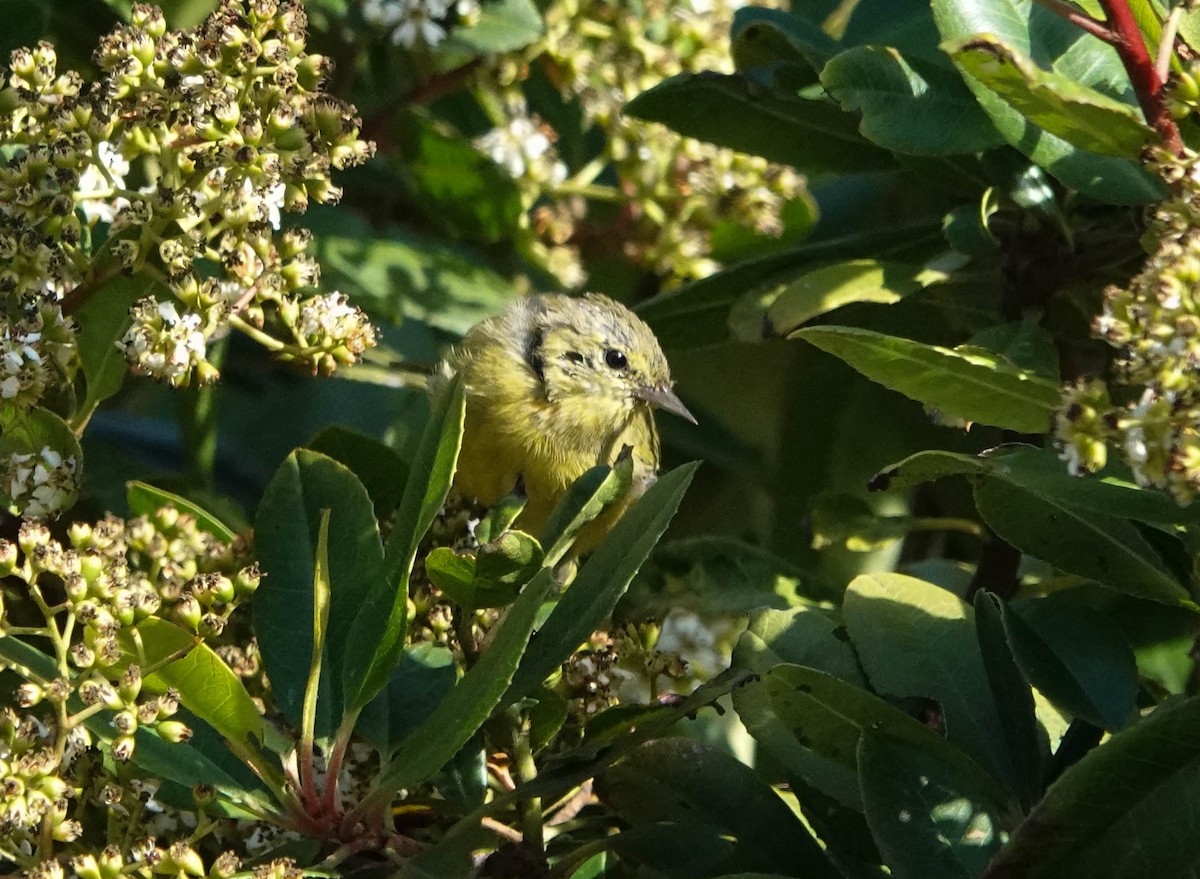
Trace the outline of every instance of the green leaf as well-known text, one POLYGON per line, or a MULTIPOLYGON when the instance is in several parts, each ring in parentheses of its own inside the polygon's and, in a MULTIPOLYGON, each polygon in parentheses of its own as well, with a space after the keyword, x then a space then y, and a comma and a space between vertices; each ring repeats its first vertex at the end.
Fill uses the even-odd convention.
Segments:
POLYGON ((445 697, 425 722, 398 746, 396 760, 383 772, 377 786, 381 791, 412 787, 428 779, 450 760, 480 727, 505 695, 526 647, 541 605, 554 584, 553 569, 543 568, 528 584, 491 634, 491 642, 468 672, 445 697))
POLYGON ((633 465, 632 456, 617 461, 613 468, 602 465, 589 469, 570 486, 551 514, 541 534, 541 545, 547 548, 544 565, 555 566, 567 555, 580 531, 610 506, 626 496, 632 484, 633 465))
POLYGON ((909 60, 892 46, 859 46, 840 53, 825 66, 821 73, 821 83, 832 97, 847 109, 862 111, 860 130, 863 136, 882 147, 902 153, 937 156, 979 152, 1002 144, 1003 140, 960 77, 954 71, 916 59, 909 60))
POLYGON ((893 876, 909 879, 928 879, 932 877, 976 877, 1002 845, 1005 820, 1003 808, 985 788, 947 762, 935 748, 927 748, 871 730, 864 734, 858 746, 858 763, 866 817, 881 853, 893 876))
POLYGON ((663 81, 624 105, 625 115, 665 124, 681 134, 795 167, 808 175, 872 172, 895 167, 890 154, 863 140, 855 130, 853 120, 829 101, 778 97, 740 75, 682 73, 663 81))
POLYGON ((1103 155, 1135 159, 1155 135, 1135 108, 1076 82, 1064 75, 1040 69, 1029 57, 1000 39, 985 34, 949 44, 945 49, 963 69, 1019 113, 1046 131, 1081 149, 1103 155))
POLYGON ((406 649, 392 672, 387 685, 364 709, 356 725, 356 731, 389 759, 404 739, 425 722, 457 682, 457 669, 452 652, 442 645, 424 642, 406 649))
POLYGON ((915 269, 898 263, 869 260, 852 260, 824 266, 803 274, 789 283, 766 294, 754 292, 744 299, 730 319, 737 337, 750 341, 777 336, 787 336, 796 329, 814 318, 852 303, 861 302, 892 304, 925 286, 917 278, 915 269), (749 315, 742 303, 749 303, 749 315), (738 325, 746 327, 738 333, 738 325))
POLYGON ((698 467, 698 462, 684 465, 660 476, 621 518, 601 544, 584 563, 575 579, 532 639, 505 699, 507 704, 526 696, 561 665, 609 615, 673 517, 698 467))
POLYGON ((1004 794, 994 780, 975 762, 915 719, 862 688, 815 669, 791 665, 779 665, 734 693, 733 702, 739 716, 761 748, 790 773, 816 787, 845 806, 861 810, 861 798, 855 774, 857 764, 856 745, 864 731, 884 731, 899 738, 937 751, 943 760, 991 792, 992 799, 1002 800, 1004 794))
POLYGON ((987 472, 986 458, 938 450, 930 450, 916 453, 874 475, 869 482, 870 491, 882 491, 904 489, 953 475, 973 475, 987 472))
POLYGON ((397 148, 398 169, 411 190, 413 204, 432 222, 452 235, 486 243, 493 243, 508 239, 517 233, 523 211, 520 195, 515 181, 505 170, 482 154, 468 141, 422 112, 411 109, 397 115, 393 131, 397 148))
POLYGON ((1051 451, 1018 444, 999 447, 980 457, 934 450, 917 453, 882 471, 871 480, 872 490, 900 489, 952 475, 987 476, 1018 486, 1070 506, 1111 516, 1171 527, 1179 523, 1194 523, 1200 514, 1200 507, 1181 507, 1165 493, 1140 488, 1117 477, 1098 474, 1085 478, 1074 477, 1067 472, 1062 461, 1051 451))
POLYGON ((381 577, 371 583, 352 622, 343 669, 343 684, 348 712, 358 710, 375 696, 385 684, 404 646, 407 621, 408 583, 419 544, 445 502, 452 484, 463 432, 465 400, 461 377, 456 377, 438 396, 410 467, 402 499, 387 546, 381 577))
POLYGON ((346 217, 346 211, 317 212, 322 221, 316 224, 312 248, 322 267, 322 284, 346 292, 369 312, 399 324, 404 319, 419 320, 434 328, 462 337, 476 322, 496 314, 517 292, 510 281, 485 265, 483 255, 437 236, 425 235, 401 228, 389 228, 383 237, 364 221, 346 217))
POLYGON ((733 652, 732 666, 750 669, 759 674, 765 674, 775 666, 784 663, 808 666, 860 687, 866 683, 855 651, 848 641, 844 629, 831 613, 815 605, 806 603, 786 610, 762 609, 752 615, 733 652))
POLYGON ((329 575, 328 535, 331 510, 325 509, 321 513, 314 559, 312 637, 311 656, 302 704, 300 732, 301 738, 301 747, 311 747, 314 737, 317 698, 329 621, 331 585, 329 575))
POLYGON ((997 597, 985 590, 979 590, 975 596, 974 604, 976 631, 986 674, 994 701, 1000 714, 1004 719, 1001 730, 1016 771, 1017 791, 1022 807, 1027 809, 1041 797, 1045 759, 1049 752, 1049 745, 1045 731, 1038 726, 1034 699, 1030 687, 1015 661, 1005 632, 1004 619, 1005 607, 997 597))
POLYGON ((290 454, 265 491, 255 519, 256 550, 266 576, 252 600, 265 666, 278 707, 290 724, 300 726, 304 683, 308 675, 312 651, 311 628, 316 551, 322 510, 330 510, 329 571, 331 598, 328 639, 318 703, 317 728, 319 737, 330 733, 348 693, 342 694, 343 674, 351 647, 357 646, 352 626, 369 594, 383 579, 383 551, 370 499, 365 489, 351 471, 324 455, 301 449, 290 454))
POLYGON ((400 500, 403 486, 407 479, 407 466, 396 451, 372 437, 341 425, 331 425, 321 430, 305 447, 332 458, 351 470, 367 490, 373 503, 377 519, 385 519, 394 511, 400 500))
POLYGON ((151 616, 136 626, 148 667, 156 664, 175 654, 184 654, 146 677, 144 685, 150 692, 162 692, 171 687, 179 692, 182 705, 209 724, 224 737, 236 743, 245 744, 252 740, 260 742, 264 739, 263 719, 241 680, 210 647, 194 635, 176 625, 151 616))
POLYGON ((720 859, 701 872, 691 872, 692 876, 717 874, 730 871, 780 870, 809 877, 837 877, 813 837, 780 798, 745 765, 725 751, 690 739, 663 739, 639 747, 596 779, 598 796, 624 820, 638 828, 658 822, 670 822, 672 835, 696 833, 702 837, 714 836, 734 844, 731 849, 717 849, 720 859))
POLYGON ((1029 682, 1058 706, 1098 727, 1112 731, 1124 728, 1134 716, 1138 685, 1137 667, 1134 655, 1123 632, 1107 617, 1082 604, 1070 592, 1014 603, 1004 612, 1004 624, 1017 661, 1029 682))
POLYGON ((79 326, 78 347, 80 362, 86 381, 86 395, 74 419, 77 425, 85 424, 98 405, 119 390, 128 371, 128 364, 122 352, 116 344, 123 336, 131 321, 129 310, 138 300, 153 293, 156 285, 147 282, 144 277, 128 277, 121 275, 109 282, 89 296, 73 317, 79 326))
POLYGON ((843 606, 843 619, 872 686, 879 694, 902 698, 925 696, 939 703, 948 738, 1006 782, 1010 789, 1020 790, 1021 784, 1002 730, 1002 720, 994 702, 975 629, 972 609, 951 593, 929 583, 903 575, 883 572, 856 577, 847 588, 843 606))
POLYGON ((795 279, 826 263, 859 258, 882 259, 907 256, 914 250, 926 251, 942 242, 940 229, 931 223, 907 227, 865 231, 750 259, 646 300, 637 306, 636 311, 653 329, 664 347, 698 347, 729 339, 729 314, 734 305, 758 289, 768 301, 774 297, 776 288, 783 289, 795 279))
POLYGON ((841 359, 868 378, 938 410, 943 417, 990 425, 1025 433, 1042 433, 1049 429, 1053 414, 1061 402, 1059 386, 1026 370, 1015 368, 998 358, 952 350, 857 328, 820 326, 801 329, 792 334, 841 359))
MULTIPOLYGON (((988 34, 1082 86, 1133 102, 1127 73, 1112 47, 1081 33, 1076 27, 1041 5, 1022 0, 933 0, 932 8, 943 42, 954 45, 982 34, 988 34)), ((1104 156, 1083 150, 1032 122, 983 83, 967 73, 964 80, 1005 140, 1067 186, 1108 204, 1141 203, 1163 199, 1162 185, 1131 158, 1104 156)))
POLYGON ((449 71, 483 55, 514 52, 535 42, 544 32, 545 28, 537 7, 531 0, 490 0, 481 4, 469 25, 453 28, 445 39, 434 50, 435 66, 440 71, 449 71))
POLYGON ((1133 876, 1193 876, 1200 859, 1200 697, 1164 703, 1149 716, 1090 752, 1055 782, 984 874, 985 879, 1084 877, 1091 879, 1126 879, 1133 876))
POLYGON ((144 516, 153 517, 161 507, 170 506, 195 518, 198 529, 209 534, 222 543, 232 543, 238 535, 221 521, 198 505, 180 496, 144 482, 130 481, 126 488, 127 503, 131 517, 144 516))
POLYGON ((995 325, 973 335, 964 347, 984 348, 991 351, 1013 365, 1057 382, 1059 378, 1058 352, 1053 334, 1032 320, 1024 320, 995 325))
POLYGON ((1153 548, 1130 522, 1110 515, 1076 507, 1055 496, 998 478, 985 477, 977 484, 974 491, 976 506, 987 525, 1006 541, 1024 552, 1042 559, 1065 571, 1099 582, 1118 591, 1164 603, 1196 607, 1187 590, 1170 574, 1153 548))

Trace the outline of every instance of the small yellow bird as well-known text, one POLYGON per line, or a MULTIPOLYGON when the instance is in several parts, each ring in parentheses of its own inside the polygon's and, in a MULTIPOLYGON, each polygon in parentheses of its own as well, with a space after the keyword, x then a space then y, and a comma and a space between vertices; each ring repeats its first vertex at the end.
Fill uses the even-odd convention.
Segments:
MULTIPOLYGON (((667 361, 651 329, 626 307, 606 297, 592 294, 579 298, 557 295, 535 295, 512 301, 503 312, 476 325, 440 365, 430 386, 434 393, 456 372, 463 375, 466 393, 465 428, 455 481, 457 491, 490 506, 510 493, 521 477, 528 501, 516 525, 537 534, 568 487, 587 470, 599 464, 613 464, 625 445, 632 449, 635 497, 652 481, 658 469, 660 453, 652 406, 697 422, 674 392, 667 361)), ((577 553, 590 548, 608 528, 602 526, 576 544, 577 553)))

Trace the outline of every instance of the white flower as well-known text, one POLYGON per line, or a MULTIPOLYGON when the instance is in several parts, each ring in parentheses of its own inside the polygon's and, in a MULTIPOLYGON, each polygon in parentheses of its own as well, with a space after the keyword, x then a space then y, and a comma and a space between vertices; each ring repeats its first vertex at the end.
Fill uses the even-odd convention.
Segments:
POLYGON ((4 466, 0 490, 10 498, 13 507, 23 515, 32 518, 43 518, 56 515, 68 507, 73 501, 78 489, 78 463, 75 456, 64 458, 58 450, 47 446, 35 453, 12 453, 4 466))
POLYGON ((514 178, 528 177, 535 181, 557 185, 566 179, 568 172, 566 165, 560 161, 545 128, 538 119, 528 114, 524 108, 516 108, 505 126, 496 128, 475 140, 476 146, 494 162, 503 168, 514 178))
POLYGON ((78 195, 84 197, 80 204, 80 208, 89 221, 112 222, 118 210, 128 205, 126 198, 109 195, 103 197, 100 193, 109 193, 112 188, 125 188, 125 176, 131 167, 113 144, 107 141, 102 141, 97 144, 96 152, 99 163, 89 165, 79 179, 77 190, 78 195), (106 178, 101 166, 106 170, 112 183, 106 178))
POLYGON ((446 28, 439 22, 448 16, 453 4, 448 0, 366 0, 362 10, 364 19, 382 28, 392 30, 391 36, 392 42, 410 48, 420 43, 430 47, 438 45, 447 35, 446 28))
POLYGON ((190 311, 180 314, 174 301, 157 302, 152 298, 146 298, 132 308, 133 322, 123 339, 117 344, 135 370, 176 385, 185 383, 195 368, 205 361, 206 339, 201 329, 201 316, 190 311))

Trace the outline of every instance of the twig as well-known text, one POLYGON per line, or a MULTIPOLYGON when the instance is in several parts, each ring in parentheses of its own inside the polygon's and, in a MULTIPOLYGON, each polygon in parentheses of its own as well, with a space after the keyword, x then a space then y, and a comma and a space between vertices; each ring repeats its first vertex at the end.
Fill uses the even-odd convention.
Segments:
POLYGON ((1116 33, 1104 22, 1097 20, 1066 0, 1038 0, 1039 4, 1085 31, 1110 44, 1116 45, 1119 39, 1116 33))
POLYGON ((1184 147, 1178 127, 1164 100, 1163 87, 1166 76, 1162 56, 1166 54, 1168 65, 1178 19, 1168 18, 1159 50, 1159 61, 1157 65, 1150 55, 1127 0, 1099 0, 1105 12, 1105 21, 1101 22, 1066 0, 1036 0, 1040 5, 1115 48, 1125 68, 1146 120, 1155 129, 1166 148, 1176 155, 1183 155, 1184 147))
POLYGON ((485 816, 481 818, 481 826, 504 838, 516 843, 523 842, 523 834, 519 831, 506 825, 499 821, 489 816, 485 816))
POLYGON ((1165 147, 1176 155, 1183 155, 1184 147, 1178 127, 1167 107, 1163 94, 1163 79, 1159 75, 1152 60, 1127 0, 1101 0, 1109 27, 1118 39, 1114 45, 1128 74, 1146 119, 1159 134, 1165 147))
POLYGON ((1155 67, 1158 77, 1165 82, 1169 76, 1171 59, 1173 54, 1179 25, 1185 10, 1183 5, 1174 5, 1171 10, 1164 24, 1160 42, 1158 47, 1155 67))

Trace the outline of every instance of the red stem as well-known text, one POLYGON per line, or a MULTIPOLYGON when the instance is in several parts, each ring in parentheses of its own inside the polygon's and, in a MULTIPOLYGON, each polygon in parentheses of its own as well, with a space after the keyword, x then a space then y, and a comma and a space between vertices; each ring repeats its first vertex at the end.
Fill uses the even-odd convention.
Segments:
POLYGON ((1103 22, 1092 17, 1065 0, 1040 0, 1041 5, 1087 32, 1107 43, 1116 45, 1118 39, 1112 30, 1103 22))
POLYGON ((1170 114, 1163 96, 1163 82, 1157 73, 1154 60, 1150 55, 1127 0, 1101 0, 1106 16, 1108 26, 1116 40, 1113 44, 1127 72, 1146 119, 1160 135, 1164 146, 1176 155, 1182 155, 1185 149, 1177 126, 1170 114))

